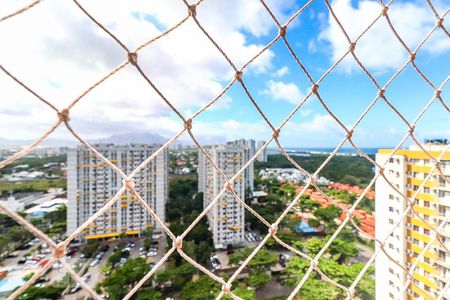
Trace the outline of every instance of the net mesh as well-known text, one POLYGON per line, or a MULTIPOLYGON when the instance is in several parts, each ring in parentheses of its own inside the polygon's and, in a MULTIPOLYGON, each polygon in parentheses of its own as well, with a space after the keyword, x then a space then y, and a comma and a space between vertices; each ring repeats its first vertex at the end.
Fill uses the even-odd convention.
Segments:
MULTIPOLYGON (((324 0, 330 15, 338 25, 348 44, 347 50, 315 81, 294 50, 286 36, 288 29, 293 22, 314 0, 308 1, 282 25, 264 0, 259 1, 278 28, 278 34, 254 56, 239 69, 197 17, 197 9, 204 0, 200 0, 194 4, 182 0, 186 7, 186 16, 173 26, 134 49, 130 49, 77 1, 73 0, 77 7, 123 49, 125 60, 90 86, 71 102, 65 109, 59 110, 46 99, 1 64, 0 69, 8 76, 55 112, 55 123, 34 142, 0 163, 0 169, 29 153, 60 126, 65 126, 74 137, 121 177, 124 183, 119 191, 101 208, 63 241, 57 244, 49 237, 18 214, 0 204, 0 210, 13 219, 39 239, 49 245, 53 252, 52 258, 22 286, 8 297, 13 300, 22 293, 47 271, 55 261, 59 260, 64 268, 77 283, 94 299, 102 299, 90 286, 85 283, 66 261, 65 255, 68 244, 115 203, 125 191, 131 192, 172 241, 172 246, 154 266, 128 293, 123 299, 130 299, 174 252, 178 252, 186 261, 221 285, 222 290, 215 299, 219 299, 226 295, 234 299, 241 299, 232 292, 232 285, 238 276, 271 237, 283 247, 298 255, 310 263, 306 273, 289 295, 288 299, 294 299, 312 273, 317 272, 322 280, 344 291, 347 299, 355 299, 355 289, 365 273, 378 255, 385 255, 393 262, 406 271, 405 292, 413 279, 415 269, 428 250, 437 242, 450 256, 450 252, 442 241, 441 232, 448 223, 450 217, 448 213, 437 228, 413 209, 417 195, 424 190, 425 185, 435 174, 450 185, 449 179, 444 174, 441 158, 449 151, 450 144, 436 157, 421 145, 415 135, 415 126, 432 104, 438 101, 446 112, 450 112, 449 106, 442 99, 441 94, 450 77, 438 85, 432 83, 416 64, 416 55, 434 32, 440 29, 448 39, 449 34, 444 25, 444 20, 449 10, 440 16, 431 1, 427 0, 427 5, 435 17, 435 25, 411 51, 391 22, 389 11, 392 1, 379 3, 379 13, 353 41, 349 36, 341 21, 328 0, 324 0), (132 65, 159 96, 164 103, 177 115, 184 124, 184 128, 172 137, 128 175, 77 134, 70 124, 70 110, 89 93, 127 65, 132 65), (183 25, 188 19, 192 19, 200 30, 234 70, 235 75, 220 93, 190 117, 185 118, 143 70, 139 63, 139 52, 183 25), (175 236, 134 188, 133 177, 187 131, 194 143, 226 183, 220 192, 197 217, 181 235, 175 236), (376 174, 354 203, 350 208, 342 207, 345 213, 345 217, 333 234, 314 258, 283 241, 277 235, 278 226, 297 203, 309 187, 313 187, 332 203, 340 204, 326 195, 316 183, 317 176, 347 141, 362 156, 371 162, 376 168, 376 174), (192 121, 218 101, 234 85, 240 86, 272 132, 267 141, 255 154, 235 175, 229 179, 200 144, 192 132, 192 121), (183 240, 225 193, 229 193, 251 213, 267 226, 268 232, 252 252, 226 281, 197 262, 183 251, 183 240), (242 200, 233 189, 233 183, 267 146, 273 141, 285 157, 308 178, 307 183, 272 225, 242 200), (270 122, 247 87, 244 74, 250 65, 279 40, 283 42, 298 66, 308 79, 311 85, 309 92, 277 127, 270 122), (313 174, 309 173, 291 157, 279 142, 280 132, 307 100, 313 95, 317 97, 323 107, 332 118, 346 133, 338 145, 313 174), (348 127, 333 113, 322 97, 319 88, 324 79, 347 57, 351 57, 377 89, 377 93, 369 105, 352 126, 348 127), (352 224, 357 231, 375 241, 375 251, 350 286, 344 286, 327 276, 319 267, 319 260, 348 223, 352 224), (353 143, 352 136, 358 126, 377 102, 384 102, 406 125, 408 130, 382 166, 353 143), (395 192, 406 200, 407 207, 393 225, 389 233, 382 239, 377 239, 365 233, 354 221, 353 214, 358 205, 380 176, 395 192), (391 31, 408 53, 409 57, 384 85, 380 84, 359 58, 355 51, 361 38, 377 23, 385 20, 391 31), (433 163, 431 170, 412 196, 408 196, 387 178, 384 172, 385 166, 404 144, 410 137, 433 163), (385 92, 408 65, 411 65, 424 81, 434 92, 430 99, 412 122, 408 121, 387 97, 385 92), (404 265, 385 250, 386 241, 398 226, 410 215, 417 217, 432 230, 431 238, 411 266, 404 265)), ((0 23, 22 14, 26 15, 27 11, 44 1, 36 0, 14 12, 0 17, 0 23)), ((437 300, 449 295, 450 280, 440 290, 437 300)))

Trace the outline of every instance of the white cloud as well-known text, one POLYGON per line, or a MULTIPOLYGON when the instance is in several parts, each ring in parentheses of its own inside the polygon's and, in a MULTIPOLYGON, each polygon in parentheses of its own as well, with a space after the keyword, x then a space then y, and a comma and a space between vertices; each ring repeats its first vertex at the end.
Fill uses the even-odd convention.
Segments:
MULTIPOLYGON (((126 59, 126 53, 71 2, 48 0, 19 16, 3 22, 0 28, 0 38, 2 42, 0 49, 0 61, 10 71, 59 108, 63 108, 88 87, 126 59)), ((144 71, 176 107, 184 112, 196 111, 219 93, 225 84, 232 76, 232 71, 227 62, 191 19, 169 35, 151 44, 139 53, 138 60, 144 71)), ((86 136, 110 132, 109 128, 124 132, 152 128, 173 133, 179 123, 163 101, 142 78, 131 65, 114 75, 95 89, 77 104, 72 111, 73 126, 86 136)), ((235 63, 238 68, 261 49, 262 45, 252 41, 249 35, 261 38, 277 28, 261 4, 256 0, 246 1, 232 0, 228 1, 206 1, 196 9, 199 20, 235 63)), ((136 47, 182 19, 188 12, 182 1, 169 0, 121 2, 104 1, 82 1, 84 7, 131 49, 136 47)), ((56 119, 54 113, 6 76, 0 71, 0 137, 35 138, 56 119)), ((249 70, 255 73, 263 73, 273 69, 272 61, 275 53, 268 50, 253 63, 249 70)), ((282 21, 286 19, 285 10, 294 0, 270 1, 269 6, 282 21)), ((214 105, 214 109, 228 108, 231 99, 225 96, 214 105)), ((4 1, 0 3, 0 11, 14 11, 16 7, 4 1)))
MULTIPOLYGON (((399 42, 383 17, 363 36, 356 46, 356 53, 364 65, 375 71, 383 71, 400 67, 406 60, 408 54, 399 42)), ((412 2, 393 2, 387 10, 394 27, 410 49, 414 49, 435 24, 436 20, 425 2, 418 3, 412 2)), ((352 41, 380 14, 382 8, 377 1, 362 0, 354 7, 351 0, 335 0, 332 4, 333 9, 352 41)), ((345 53, 349 46, 340 28, 330 13, 319 37, 319 41, 326 41, 330 43, 332 52, 331 60, 335 61, 345 53)), ((431 54, 436 55, 450 50, 450 40, 443 34, 442 30, 438 28, 426 43, 421 50, 431 54)), ((353 58, 347 58, 339 66, 347 72, 357 68, 353 58)))
POLYGON ((300 90, 296 84, 292 83, 287 83, 280 81, 269 80, 267 84, 267 88, 261 92, 268 95, 276 100, 280 100, 289 102, 293 104, 297 104, 306 96, 300 90))
POLYGON ((282 77, 288 74, 289 74, 289 68, 286 66, 284 66, 275 71, 274 76, 277 77, 282 77))

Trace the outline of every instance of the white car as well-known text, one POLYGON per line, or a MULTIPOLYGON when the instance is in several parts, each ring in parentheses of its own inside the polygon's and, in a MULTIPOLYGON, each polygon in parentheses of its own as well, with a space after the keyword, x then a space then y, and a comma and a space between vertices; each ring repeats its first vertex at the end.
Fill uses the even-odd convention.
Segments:
POLYGON ((55 269, 60 269, 61 268, 61 264, 58 260, 57 262, 53 263, 52 268, 55 269))
POLYGON ((94 260, 90 263, 90 267, 93 267, 99 263, 100 262, 96 259, 94 260))

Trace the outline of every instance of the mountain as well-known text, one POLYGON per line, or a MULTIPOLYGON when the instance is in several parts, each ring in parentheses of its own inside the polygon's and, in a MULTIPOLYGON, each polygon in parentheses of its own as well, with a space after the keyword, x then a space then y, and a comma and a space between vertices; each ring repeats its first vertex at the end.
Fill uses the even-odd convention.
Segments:
MULTIPOLYGON (((39 145, 42 146, 48 147, 69 146, 74 146, 78 144, 76 140, 61 139, 51 138, 47 138, 39 145)), ((33 140, 16 140, 1 138, 0 136, 0 147, 11 147, 18 146, 20 147, 29 145, 35 141, 33 140)))
MULTIPOLYGON (((121 145, 133 143, 140 144, 165 144, 170 137, 165 137, 155 133, 147 132, 134 132, 130 133, 116 134, 106 138, 87 140, 90 144, 114 144, 121 145)), ((57 147, 62 146, 73 147, 79 145, 79 142, 75 138, 69 139, 61 139, 48 137, 39 146, 50 147, 57 147)), ((6 139, 0 137, 0 147, 28 146, 35 141, 33 140, 20 140, 6 139)), ((198 136, 197 139, 201 145, 207 145, 221 143, 226 141, 225 137, 215 136, 198 136)), ((183 135, 178 140, 173 142, 171 146, 182 145, 193 145, 193 142, 188 135, 183 135)))
POLYGON ((134 143, 139 144, 164 144, 168 139, 158 134, 146 132, 134 132, 132 133, 116 134, 106 138, 94 140, 89 140, 88 143, 108 143, 120 145, 134 143))

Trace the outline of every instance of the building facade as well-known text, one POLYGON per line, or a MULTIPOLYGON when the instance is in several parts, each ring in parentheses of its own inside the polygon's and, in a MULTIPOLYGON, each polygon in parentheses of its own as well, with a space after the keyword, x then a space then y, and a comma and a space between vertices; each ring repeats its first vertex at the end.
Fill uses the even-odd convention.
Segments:
MULTIPOLYGON (((69 234, 74 231, 90 217, 104 206, 117 192, 123 185, 121 177, 90 151, 83 147, 68 150, 67 165, 67 195, 68 199, 67 212, 67 230, 69 234)), ((86 239, 117 237, 122 234, 137 235, 149 228, 159 229, 158 225, 133 195, 129 191, 125 191, 115 204, 94 222, 88 226, 81 236, 86 239)), ((165 221, 165 206, 168 194, 168 154, 166 149, 139 172, 134 177, 136 191, 149 205, 163 222, 165 221)), ((103 144, 94 146, 99 152, 113 163, 126 174, 130 174, 143 161, 154 153, 159 147, 153 145, 135 144, 119 146, 103 144)))
MULTIPOLYGON (((408 287, 403 286, 406 280, 406 271, 390 260, 385 254, 381 253, 377 257, 375 265, 376 300, 391 299, 436 299, 440 291, 450 278, 450 257, 440 243, 435 242, 417 266, 413 275, 414 279, 408 287)), ((381 165, 387 162, 384 173, 387 178, 396 188, 409 197, 413 196, 431 170, 434 163, 419 146, 413 146, 408 149, 400 149, 387 161, 393 150, 387 149, 380 149, 376 156, 377 163, 381 165)), ((386 243, 385 251, 402 265, 409 269, 421 252, 432 238, 432 228, 414 214, 409 214, 392 233, 386 243)), ((413 209, 417 213, 433 227, 437 228, 444 219, 445 214, 450 214, 450 185, 435 171, 416 197, 413 209)), ((384 178, 379 177, 376 182, 376 238, 383 241, 406 209, 408 202, 388 184, 384 178)), ((448 145, 429 142, 422 146, 436 159, 448 145)), ((450 152, 446 152, 441 159, 443 170, 446 177, 450 179, 450 152)), ((446 247, 450 249, 450 224, 446 224, 442 233, 442 239, 446 247)), ((450 289, 443 299, 450 299, 450 289)))
MULTIPOLYGON (((256 159, 261 162, 267 162, 267 148, 264 149, 264 150, 259 153, 256 159)), ((258 141, 257 144, 256 151, 263 147, 266 142, 261 140, 262 141, 258 141)))
MULTIPOLYGON (((244 240, 245 210, 242 204, 237 201, 230 193, 225 193, 217 202, 208 213, 208 220, 210 228, 213 234, 214 248, 221 249, 225 248, 229 245, 241 244, 244 240)), ((224 145, 206 146, 205 150, 217 166, 222 169, 226 176, 230 178, 236 174, 248 160, 251 150, 248 145, 231 142, 224 145)), ((225 185, 225 180, 214 167, 212 163, 204 156, 202 152, 199 152, 198 166, 199 182, 199 191, 204 193, 204 207, 207 207, 218 195, 225 185)), ((250 166, 252 173, 245 177, 245 172, 234 181, 233 189, 240 198, 244 201, 246 191, 253 186, 253 163, 250 166)))

